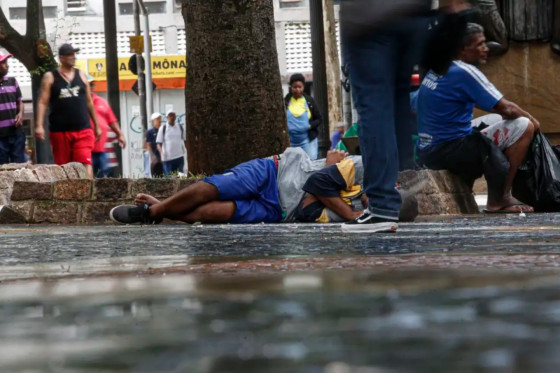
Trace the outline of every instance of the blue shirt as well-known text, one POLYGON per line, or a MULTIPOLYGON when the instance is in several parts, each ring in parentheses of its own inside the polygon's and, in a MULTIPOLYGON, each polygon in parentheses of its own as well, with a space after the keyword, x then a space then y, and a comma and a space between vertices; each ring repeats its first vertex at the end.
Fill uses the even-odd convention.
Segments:
POLYGON ((146 142, 150 144, 151 149, 153 153, 159 161, 161 161, 161 157, 158 150, 156 141, 158 132, 158 129, 157 129, 153 127, 146 131, 146 142))
POLYGON ((420 139, 418 147, 424 149, 466 136, 472 133, 471 123, 475 105, 484 110, 489 111, 504 97, 493 84, 489 82, 482 72, 472 65, 461 61, 454 61, 445 76, 438 75, 431 71, 426 76, 419 90, 418 103, 418 130, 420 139))

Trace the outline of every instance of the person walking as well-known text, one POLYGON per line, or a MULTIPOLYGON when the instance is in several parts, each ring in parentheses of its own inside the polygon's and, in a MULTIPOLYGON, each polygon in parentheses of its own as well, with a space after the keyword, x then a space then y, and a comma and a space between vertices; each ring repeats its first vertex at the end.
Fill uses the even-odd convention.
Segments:
POLYGON ((167 122, 159 129, 156 141, 158 149, 162 159, 163 169, 165 177, 169 177, 173 173, 184 172, 184 157, 186 153, 185 148, 186 135, 184 129, 181 125, 176 123, 176 114, 174 110, 167 111, 167 122))
POLYGON ((343 51, 350 75, 352 91, 359 117, 358 126, 359 142, 365 170, 364 187, 370 204, 360 217, 342 225, 343 232, 397 232, 401 197, 395 186, 399 169, 399 154, 397 146, 398 129, 408 127, 411 119, 409 91, 413 64, 419 62, 420 56, 418 48, 422 43, 428 30, 427 18, 418 17, 427 15, 431 11, 432 0, 397 0, 389 2, 384 0, 346 0, 341 3, 341 16, 343 51))
POLYGON ((41 85, 41 89, 37 109, 37 118, 35 126, 35 137, 42 142, 45 138, 44 122, 48 106, 50 109, 49 121, 50 141, 54 158, 56 164, 60 165, 72 162, 78 162, 84 165, 89 177, 93 179, 92 156, 93 144, 102 136, 102 131, 98 123, 88 81, 85 73, 75 68, 76 54, 79 50, 68 44, 63 44, 59 49, 60 67, 44 75, 41 85), (90 116, 94 125, 93 132, 90 122, 90 116))
POLYGON ((108 177, 112 167, 109 162, 109 158, 106 152, 106 146, 109 130, 112 130, 116 134, 118 143, 122 148, 126 148, 126 140, 120 128, 118 120, 107 101, 92 91, 95 86, 95 82, 92 78, 88 76, 88 80, 90 84, 91 94, 95 110, 102 133, 99 139, 95 143, 92 152, 92 163, 94 176, 98 178, 108 177))
POLYGON ((302 74, 295 74, 290 77, 290 91, 285 97, 285 104, 287 112, 287 117, 290 140, 291 147, 301 147, 309 156, 313 160, 318 159, 318 129, 322 122, 322 117, 315 101, 312 97, 304 93, 305 79, 302 74))
POLYGON ((152 123, 152 127, 146 133, 146 140, 144 145, 144 149, 150 153, 150 161, 151 177, 160 177, 164 176, 161 155, 158 149, 157 142, 157 138, 159 130, 160 129, 163 116, 160 112, 154 112, 151 117, 152 123))
POLYGON ((11 163, 25 163, 25 144, 26 138, 22 128, 24 111, 21 91, 17 80, 13 77, 7 77, 9 70, 8 59, 14 56, 10 54, 0 55, 0 164, 11 163))

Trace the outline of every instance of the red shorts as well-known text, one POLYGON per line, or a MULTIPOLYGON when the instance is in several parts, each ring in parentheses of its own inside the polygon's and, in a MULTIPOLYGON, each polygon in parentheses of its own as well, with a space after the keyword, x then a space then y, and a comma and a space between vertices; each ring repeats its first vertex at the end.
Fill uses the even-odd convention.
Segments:
POLYGON ((56 165, 62 165, 71 162, 76 162, 92 165, 92 150, 94 146, 95 139, 93 130, 91 128, 77 131, 55 132, 50 132, 49 135, 54 158, 56 165))

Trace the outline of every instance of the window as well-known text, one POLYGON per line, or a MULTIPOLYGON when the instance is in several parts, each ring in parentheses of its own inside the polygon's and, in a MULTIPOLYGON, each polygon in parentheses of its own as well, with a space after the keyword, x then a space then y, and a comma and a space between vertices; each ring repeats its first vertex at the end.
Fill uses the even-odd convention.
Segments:
POLYGON ((279 0, 280 2, 280 8, 290 8, 301 7, 305 7, 309 6, 309 0, 279 0))
MULTIPOLYGON (((13 20, 26 20, 26 7, 10 7, 9 10, 9 18, 13 20)), ((48 19, 57 18, 58 7, 54 6, 43 6, 43 12, 44 18, 48 19)))
MULTIPOLYGON (((145 1, 145 5, 149 14, 162 14, 166 13, 167 9, 167 1, 145 1)), ((133 3, 119 3, 119 15, 133 15, 133 3)))
POLYGON ((67 10, 68 14, 78 14, 85 13, 87 10, 87 0, 66 0, 67 10))

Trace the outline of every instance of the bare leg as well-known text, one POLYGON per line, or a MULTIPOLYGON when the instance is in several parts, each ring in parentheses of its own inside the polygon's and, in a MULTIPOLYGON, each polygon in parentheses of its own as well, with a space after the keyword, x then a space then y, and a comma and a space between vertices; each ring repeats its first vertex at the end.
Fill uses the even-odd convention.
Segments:
POLYGON ((520 204, 519 206, 513 206, 508 208, 508 210, 517 211, 524 211, 529 212, 534 211, 532 207, 524 205, 512 196, 512 185, 518 168, 524 160, 534 135, 534 126, 530 121, 526 130, 520 139, 514 144, 505 150, 505 154, 510 164, 509 172, 506 180, 504 194, 501 196, 489 195, 488 202, 488 210, 498 210, 506 206, 514 204, 520 204))
POLYGON ((204 182, 199 182, 180 191, 162 202, 154 204, 150 207, 150 216, 154 218, 159 218, 185 216, 194 211, 199 207, 213 201, 218 201, 219 197, 219 191, 214 185, 204 182))
POLYGON ((322 197, 310 194, 308 194, 305 199, 303 203, 303 207, 307 206, 314 202, 319 201, 325 206, 347 221, 350 221, 360 216, 364 211, 355 211, 339 197, 322 197))
POLYGON ((200 206, 193 211, 183 216, 178 216, 175 220, 183 221, 190 224, 198 222, 211 224, 228 223, 234 215, 236 208, 234 201, 213 201, 200 206))
POLYGON ((83 163, 85 164, 82 164, 85 166, 86 172, 89 179, 93 179, 94 177, 93 173, 93 169, 92 165, 83 163))

